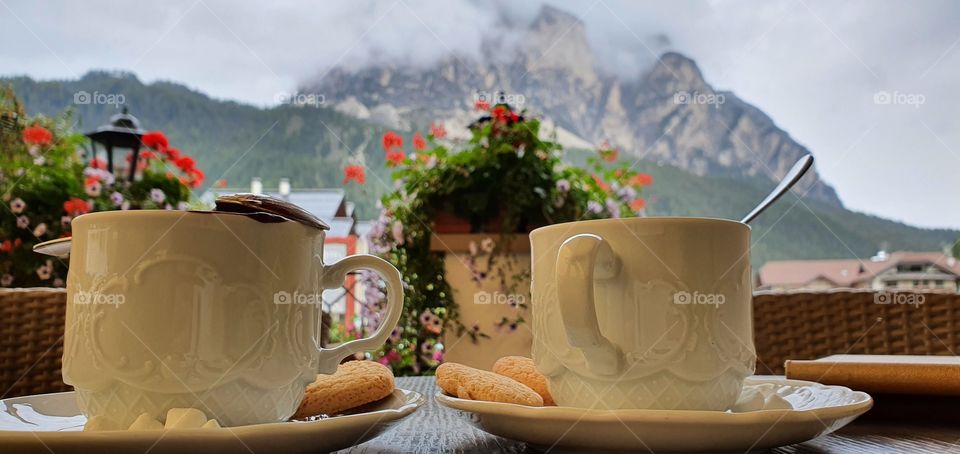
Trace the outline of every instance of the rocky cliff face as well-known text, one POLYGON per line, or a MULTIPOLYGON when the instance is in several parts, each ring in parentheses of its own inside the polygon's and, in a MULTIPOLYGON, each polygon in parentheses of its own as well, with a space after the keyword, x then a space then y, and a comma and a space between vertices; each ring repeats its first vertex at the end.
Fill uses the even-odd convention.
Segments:
MULTIPOLYGON (((450 55, 429 68, 398 66, 369 67, 359 70, 335 69, 322 78, 306 84, 305 90, 320 92, 342 112, 397 128, 420 128, 442 118, 450 131, 459 131, 474 118, 473 103, 480 96, 490 98, 502 91, 506 101, 544 117, 555 127, 561 142, 568 147, 584 147, 607 140, 628 155, 670 163, 701 175, 757 176, 774 180, 784 175, 799 156, 809 152, 761 111, 728 92, 717 92, 708 84, 694 61, 673 51, 662 55, 647 71, 634 77, 614 76, 599 70, 580 19, 547 5, 527 28, 511 32, 519 40, 492 38, 484 45, 481 59, 450 55)), ((810 196, 840 206, 836 192, 814 173, 799 184, 810 196)))

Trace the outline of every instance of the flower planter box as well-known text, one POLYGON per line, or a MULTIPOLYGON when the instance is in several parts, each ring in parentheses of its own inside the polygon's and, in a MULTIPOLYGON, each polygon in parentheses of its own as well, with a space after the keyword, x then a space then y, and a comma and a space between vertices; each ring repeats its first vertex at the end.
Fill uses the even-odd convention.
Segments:
MULTIPOLYGON (((503 295, 498 281, 492 278, 476 282, 468 265, 470 258, 470 243, 480 244, 485 239, 501 240, 500 234, 435 234, 431 240, 431 250, 445 253, 445 276, 454 292, 453 298, 459 309, 459 320, 469 329, 476 325, 491 338, 479 338, 475 343, 467 332, 460 335, 450 328, 443 334, 444 360, 461 363, 488 371, 496 360, 504 356, 516 355, 529 357, 532 343, 532 334, 529 324, 530 319, 529 310, 512 306, 507 302, 508 295, 503 295), (519 310, 527 322, 519 324, 513 330, 508 326, 498 329, 495 325, 505 317, 512 319, 518 315, 519 310)), ((510 237, 510 253, 499 256, 505 271, 513 276, 525 273, 527 277, 517 285, 518 293, 522 294, 523 301, 529 308, 529 292, 530 246, 528 234, 518 234, 510 237)))
MULTIPOLYGON (((476 233, 499 236, 499 233, 503 231, 502 224, 504 219, 499 215, 485 222, 474 225, 470 220, 459 216, 446 210, 439 210, 433 217, 432 229, 433 233, 444 236, 476 233)), ((543 225, 529 225, 525 222, 521 220, 521 231, 528 232, 543 225)))
POLYGON ((444 235, 449 234, 466 234, 470 233, 472 228, 470 221, 445 210, 439 210, 433 217, 433 232, 444 235))

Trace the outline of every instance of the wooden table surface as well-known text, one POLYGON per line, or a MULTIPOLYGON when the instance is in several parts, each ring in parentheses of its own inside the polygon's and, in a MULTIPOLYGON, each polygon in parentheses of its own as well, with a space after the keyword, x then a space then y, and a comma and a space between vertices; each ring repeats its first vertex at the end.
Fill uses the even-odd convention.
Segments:
MULTIPOLYGON (((472 426, 468 421, 470 415, 441 406, 432 399, 437 390, 433 377, 402 377, 397 379, 397 387, 418 391, 426 398, 426 404, 415 413, 381 436, 339 453, 362 454, 387 453, 510 453, 543 452, 520 442, 490 435, 472 426)), ((960 453, 960 427, 940 427, 856 421, 838 432, 803 443, 777 448, 767 452, 778 454, 809 453, 854 453, 861 454, 884 453, 912 453, 927 454, 960 453)))

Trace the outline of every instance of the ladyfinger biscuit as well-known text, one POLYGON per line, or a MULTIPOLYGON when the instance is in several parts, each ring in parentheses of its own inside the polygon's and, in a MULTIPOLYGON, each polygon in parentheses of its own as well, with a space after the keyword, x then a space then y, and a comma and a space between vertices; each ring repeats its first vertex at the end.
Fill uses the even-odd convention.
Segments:
POLYGON ((379 363, 371 361, 351 361, 340 365, 335 373, 331 375, 318 375, 316 380, 306 388, 305 396, 293 417, 295 419, 324 414, 331 415, 381 399, 391 394, 394 389, 394 379, 391 369, 379 363))
POLYGON ((446 393, 459 398, 477 400, 516 404, 530 406, 543 406, 543 400, 541 396, 525 385, 510 378, 491 372, 477 369, 457 363, 444 363, 439 366, 436 372, 437 385, 446 393))
POLYGON ((510 378, 519 382, 530 388, 542 397, 545 406, 554 406, 556 405, 550 393, 547 378, 537 370, 532 359, 520 356, 509 356, 501 358, 494 363, 492 370, 493 372, 510 378))

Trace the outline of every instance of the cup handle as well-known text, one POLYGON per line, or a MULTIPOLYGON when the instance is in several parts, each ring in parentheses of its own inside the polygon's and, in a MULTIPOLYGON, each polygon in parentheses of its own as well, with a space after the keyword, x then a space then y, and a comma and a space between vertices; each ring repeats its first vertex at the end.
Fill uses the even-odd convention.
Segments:
POLYGON ((594 298, 594 279, 611 279, 620 273, 620 261, 606 241, 598 235, 590 234, 579 234, 569 238, 560 246, 556 266, 557 273, 556 280, 561 318, 566 331, 569 344, 582 351, 590 369, 601 375, 613 375, 619 373, 623 366, 623 354, 618 346, 612 343, 600 332, 594 298))
POLYGON ((403 290, 400 273, 392 264, 376 256, 363 254, 349 256, 323 268, 323 276, 321 284, 324 289, 336 288, 341 286, 348 272, 358 269, 366 269, 374 271, 386 282, 387 296, 387 311, 385 319, 371 336, 346 342, 330 349, 320 348, 318 374, 331 374, 335 372, 340 362, 346 357, 357 352, 373 350, 384 344, 399 320, 402 313, 403 299, 403 290))

